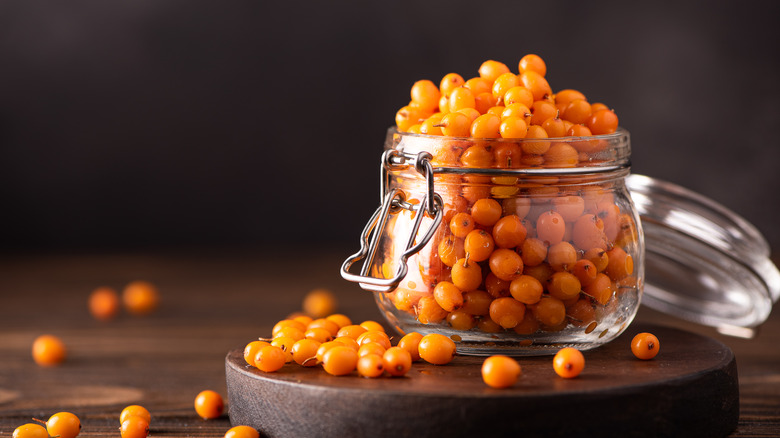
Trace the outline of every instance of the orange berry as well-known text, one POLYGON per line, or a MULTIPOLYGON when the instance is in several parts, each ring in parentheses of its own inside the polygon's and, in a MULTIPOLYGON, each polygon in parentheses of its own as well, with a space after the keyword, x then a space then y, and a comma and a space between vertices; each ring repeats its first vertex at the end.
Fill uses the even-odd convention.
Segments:
POLYGON ((540 240, 545 241, 548 245, 553 245, 561 242, 565 233, 566 225, 565 221, 559 213, 555 211, 546 211, 539 215, 536 222, 537 235, 540 240))
POLYGON ((330 332, 334 337, 337 336, 340 329, 338 325, 334 322, 330 320, 323 318, 319 318, 314 320, 306 326, 306 330, 312 329, 316 327, 320 327, 324 328, 330 332))
POLYGON ((297 364, 307 367, 311 367, 317 365, 316 355, 321 343, 311 339, 301 339, 293 344, 291 351, 292 357, 297 364))
POLYGON ((434 298, 441 307, 448 312, 458 309, 463 306, 463 292, 452 283, 447 281, 442 281, 435 285, 433 293, 434 298))
POLYGON ((459 259, 453 267, 451 273, 451 279, 453 284, 462 291, 469 291, 477 289, 482 282, 482 271, 480 265, 476 262, 468 262, 467 257, 462 259, 459 259))
POLYGON ((262 371, 267 372, 274 372, 282 368, 287 361, 287 354, 280 347, 269 345, 261 348, 256 354, 254 360, 255 366, 262 371))
POLYGON ((67 353, 65 345, 60 338, 52 335, 41 335, 34 340, 32 347, 32 356, 35 362, 41 366, 55 366, 60 364, 66 359, 67 353))
POLYGON ((359 358, 368 354, 372 354, 379 355, 380 357, 384 354, 387 349, 384 346, 374 342, 368 342, 359 346, 358 353, 359 358))
POLYGON ((356 340, 358 345, 362 345, 368 343, 376 343, 382 346, 386 349, 391 348, 391 342, 389 336, 385 332, 379 331, 368 331, 360 335, 356 340))
POLYGON ((481 374, 484 382, 488 385, 494 388, 507 388, 513 386, 517 381, 521 373, 521 368, 517 361, 509 357, 501 355, 494 355, 485 359, 481 368, 481 374))
POLYGON ((423 337, 420 333, 414 332, 410 332, 402 337, 399 341, 397 346, 403 348, 409 352, 411 356, 413 361, 417 361, 421 359, 420 358, 418 347, 420 341, 423 337))
POLYGON ((528 128, 524 116, 509 116, 502 120, 499 128, 501 137, 504 138, 525 138, 527 134, 528 128))
POLYGON ((431 80, 422 80, 415 82, 412 87, 410 93, 412 101, 415 104, 424 111, 432 112, 438 109, 440 94, 438 87, 431 80))
POLYGON ((418 345, 418 351, 421 358, 426 361, 435 365, 443 365, 449 363, 453 358, 456 351, 455 343, 449 338, 443 335, 434 333, 423 336, 418 345))
POLYGON ((95 319, 106 321, 114 318, 119 313, 120 301, 118 293, 113 288, 107 287, 100 287, 91 292, 88 302, 88 307, 91 314, 95 319))
POLYGON ((443 116, 440 122, 442 135, 453 137, 468 137, 470 134, 470 130, 472 123, 471 119, 466 115, 460 112, 452 112, 443 116))
POLYGON ((356 369, 359 357, 356 351, 346 346, 336 346, 326 351, 323 356, 323 369, 328 373, 335 376, 341 376, 349 374, 356 369))
POLYGON ((461 86, 465 85, 465 81, 463 77, 456 73, 449 73, 442 78, 439 88, 442 96, 446 97, 450 94, 452 90, 461 86))
POLYGON ((495 99, 502 98, 508 90, 520 85, 520 81, 516 75, 510 72, 505 73, 497 77, 493 83, 492 90, 492 95, 495 99))
POLYGON ((124 288, 122 297, 124 305, 129 312, 136 315, 143 315, 151 313, 157 308, 159 301, 159 294, 157 288, 151 283, 144 281, 133 281, 124 288))
POLYGON ((314 318, 323 318, 333 313, 337 307, 337 300, 333 293, 325 289, 316 289, 309 292, 304 298, 302 305, 303 311, 310 316, 314 318))
POLYGON ((527 70, 519 74, 520 83, 532 92, 535 101, 542 100, 553 95, 552 90, 545 77, 536 72, 531 70, 527 70))
POLYGON ((618 125, 618 118, 616 114, 610 110, 606 109, 594 111, 587 121, 586 125, 594 135, 610 134, 616 132, 618 125))
POLYGON ((46 425, 47 432, 51 437, 64 438, 75 438, 80 432, 82 427, 79 418, 75 415, 69 412, 60 412, 53 415, 47 420, 46 425))
POLYGON ((650 333, 643 332, 638 334, 632 339, 631 346, 631 351, 638 359, 647 360, 654 358, 658 353, 660 349, 660 343, 656 336, 650 333))
MULTIPOLYGON (((272 330, 272 337, 275 337, 280 334, 285 327, 291 327, 303 333, 307 330, 307 325, 302 322, 292 319, 286 319, 280 321, 275 324, 272 330)), ((284 332, 288 334, 293 332, 284 332)))
POLYGON ((16 428, 13 433, 12 438, 49 438, 49 435, 47 431, 42 425, 34 423, 28 423, 23 425, 16 428))
POLYGON ((359 325, 354 324, 343 327, 338 331, 337 336, 340 337, 348 337, 357 340, 359 336, 363 334, 368 331, 366 328, 359 325))
POLYGON ((357 363, 356 367, 359 375, 368 378, 374 378, 381 377, 384 372, 384 361, 382 355, 371 353, 359 357, 357 363))
POLYGON ((256 366, 254 361, 258 351, 262 348, 271 344, 264 341, 257 341, 252 341, 246 345, 243 354, 244 358, 247 363, 252 366, 256 366))
POLYGON ((222 397, 217 392, 210 390, 204 390, 197 395, 194 402, 195 409, 199 416, 204 419, 213 419, 218 418, 222 414, 224 407, 224 403, 222 397))
POLYGON ((518 325, 524 318, 526 308, 524 304, 511 297, 502 297, 494 300, 490 305, 489 314, 491 319, 505 329, 509 329, 518 325))
POLYGON ((138 405, 129 405, 122 410, 120 414, 120 423, 123 423, 127 418, 132 417, 139 417, 143 419, 148 423, 152 422, 151 421, 151 416, 148 410, 142 406, 138 405))
POLYGON ((520 73, 527 71, 533 71, 537 73, 542 76, 546 76, 547 69, 546 64, 541 57, 535 54, 527 54, 520 59, 518 67, 520 73))
POLYGON ((120 435, 123 438, 146 438, 149 433, 149 422, 143 418, 135 416, 130 416, 121 422, 120 435))
POLYGON ((540 281, 529 275, 521 275, 510 283, 509 291, 513 298, 522 303, 527 304, 535 304, 541 299, 544 289, 544 287, 540 281))
POLYGON ((243 425, 239 425, 231 428, 225 433, 224 438, 259 438, 259 432, 255 429, 249 426, 243 425))
POLYGON ((476 102, 475 96, 477 95, 468 88, 464 87, 459 87, 452 90, 449 99, 449 110, 451 114, 465 108, 475 108, 476 102))
POLYGON ((505 64, 498 61, 491 60, 487 60, 481 64, 478 70, 480 77, 492 84, 498 77, 505 73, 511 72, 505 64))
POLYGON ((471 124, 470 131, 471 137, 476 138, 500 138, 501 136, 500 132, 501 118, 496 115, 487 113, 480 116, 471 124))
POLYGON ((557 352, 553 359, 553 367, 555 371, 560 377, 567 378, 573 378, 578 376, 582 371, 584 369, 585 361, 584 357, 580 351, 573 348, 568 347, 562 349, 557 352))
MULTIPOLYGON (((337 324, 341 328, 352 324, 351 319, 345 315, 341 314, 333 314, 326 317, 325 319, 333 322, 337 324)), ((310 319, 309 323, 313 321, 310 319)))
POLYGON ((394 377, 403 376, 411 369, 412 363, 412 356, 405 348, 397 347, 391 347, 387 349, 383 356, 383 362, 384 370, 394 377))

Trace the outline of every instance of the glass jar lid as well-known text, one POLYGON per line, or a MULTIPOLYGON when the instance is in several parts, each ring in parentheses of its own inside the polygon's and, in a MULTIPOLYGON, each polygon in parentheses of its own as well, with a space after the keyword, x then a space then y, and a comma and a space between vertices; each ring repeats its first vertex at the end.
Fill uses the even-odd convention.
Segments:
POLYGON ((709 198, 674 184, 641 175, 629 175, 626 183, 641 219, 645 237, 645 279, 643 303, 654 309, 694 322, 714 327, 723 334, 744 337, 753 337, 757 327, 766 320, 773 306, 780 296, 780 273, 771 260, 769 245, 759 231, 745 219, 709 198))

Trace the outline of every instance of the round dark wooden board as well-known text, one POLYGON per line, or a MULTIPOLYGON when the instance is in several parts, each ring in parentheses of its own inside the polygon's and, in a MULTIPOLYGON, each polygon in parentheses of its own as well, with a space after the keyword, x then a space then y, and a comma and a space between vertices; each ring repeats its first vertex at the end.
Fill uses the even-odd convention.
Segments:
POLYGON ((738 382, 735 357, 728 347, 711 338, 671 328, 634 324, 613 342, 585 353, 586 367, 576 379, 562 379, 553 372, 551 356, 517 358, 523 373, 514 388, 492 389, 483 383, 480 372, 483 357, 458 356, 448 365, 436 366, 421 362, 415 363, 406 377, 368 379, 353 375, 338 377, 330 376, 319 367, 305 368, 293 363, 274 373, 265 373, 246 365, 241 350, 230 351, 225 360, 230 420, 233 425, 251 425, 269 437, 336 436, 408 437, 507 436, 550 437, 554 436, 645 437, 681 436, 690 437, 723 437, 736 428, 739 410, 738 382), (630 350, 630 340, 641 331, 653 332, 662 343, 657 358, 647 361, 636 360, 630 350))

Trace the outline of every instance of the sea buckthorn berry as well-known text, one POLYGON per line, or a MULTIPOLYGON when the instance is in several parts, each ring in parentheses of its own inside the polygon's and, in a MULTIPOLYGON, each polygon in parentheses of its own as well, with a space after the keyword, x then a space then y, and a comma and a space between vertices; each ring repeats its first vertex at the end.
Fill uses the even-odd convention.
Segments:
POLYGON ((465 257, 464 240, 453 236, 448 236, 441 241, 438 246, 438 254, 441 262, 450 267, 454 266, 458 259, 465 257))
POLYGON ((88 302, 88 308, 92 316, 97 319, 103 321, 111 320, 119 313, 120 301, 118 293, 113 288, 107 287, 99 287, 90 294, 88 302))
POLYGON ((53 415, 47 420, 46 425, 47 432, 51 437, 68 438, 75 438, 80 432, 82 427, 79 418, 75 415, 69 412, 60 412, 53 415))
POLYGON ((543 297, 537 304, 532 307, 532 311, 535 318, 542 324, 549 327, 553 327, 562 323, 565 319, 566 312, 565 307, 562 301, 553 297, 543 297))
POLYGON ((485 226, 492 226, 501 218, 502 212, 502 206, 498 201, 489 198, 485 198, 476 201, 471 209, 471 215, 473 219, 477 224, 485 226))
POLYGON ((295 327, 290 326, 286 326, 279 329, 273 337, 274 338, 281 337, 290 338, 295 340, 299 340, 304 338, 306 332, 295 327))
MULTIPOLYGON (((526 141, 521 144, 524 153, 534 155, 541 155, 546 153, 551 148, 551 142, 549 141, 539 140, 541 141, 526 141)), ((548 138, 546 131, 541 126, 535 125, 529 125, 526 137, 528 139, 544 139, 548 138)))
POLYGON ((420 133, 428 135, 433 135, 438 136, 442 135, 441 123, 442 117, 436 116, 431 116, 426 119, 420 124, 420 133))
POLYGON ((592 298, 602 305, 606 305, 614 294, 611 280, 606 274, 599 272, 593 282, 586 286, 583 290, 584 293, 592 298))
POLYGON ((371 320, 367 320, 360 323, 360 326, 364 327, 367 331, 376 331, 385 332, 385 329, 383 325, 375 321, 371 320))
POLYGON ((571 271, 578 279, 583 287, 590 285, 595 279, 597 275, 598 271, 594 263, 587 259, 584 258, 577 261, 572 268, 571 271))
POLYGON ((512 116, 521 117, 525 121, 527 126, 531 124, 531 114, 529 106, 525 105, 524 103, 518 102, 511 102, 506 105, 501 115, 502 119, 512 116))
POLYGON ((293 346, 298 340, 292 338, 286 337, 276 337, 271 341, 271 345, 280 348, 285 354, 285 362, 288 363, 293 361, 293 359, 291 351, 293 346))
POLYGON ((356 367, 359 375, 368 378, 377 378, 382 376, 384 372, 384 363, 383 356, 375 353, 365 354, 366 355, 359 356, 356 367))
POLYGON ((477 95, 486 92, 491 92, 492 83, 480 77, 475 77, 465 81, 464 88, 471 90, 474 95, 477 95))
POLYGON ((225 434, 223 438, 259 438, 259 432, 255 429, 250 426, 242 425, 231 427, 225 434))
POLYGON ((594 135, 601 135, 614 133, 617 129, 618 125, 618 118, 616 114, 610 110, 603 109, 594 112, 587 121, 586 125, 594 135))
POLYGON ((532 92, 535 101, 544 99, 553 95, 552 90, 545 77, 534 71, 525 71, 519 74, 520 83, 532 92))
POLYGON ((471 137, 476 138, 500 138, 500 132, 501 118, 496 115, 487 113, 480 116, 471 124, 470 131, 471 137))
POLYGON ((531 118, 530 108, 533 104, 533 92, 522 86, 517 86, 507 90, 502 99, 503 105, 507 108, 513 105, 519 104, 530 109, 521 114, 528 119, 525 121, 530 124, 530 116, 531 118))
POLYGON ((512 329, 517 334, 525 336, 533 334, 539 330, 540 324, 538 320, 534 316, 532 311, 529 306, 526 306, 526 312, 524 317, 522 321, 512 329))
POLYGON ((357 351, 359 357, 361 357, 370 354, 378 355, 381 357, 387 349, 384 346, 374 342, 368 342, 359 346, 357 351))
POLYGON ((591 115, 591 106, 585 99, 576 99, 569 102, 561 112, 560 117, 575 124, 586 124, 591 115))
POLYGON ((525 304, 535 304, 540 300, 544 291, 544 287, 540 281, 533 277, 528 275, 522 275, 510 282, 510 293, 514 299, 525 304))
POLYGON ((329 349, 339 346, 349 348, 341 342, 335 340, 321 344, 317 350, 316 357, 317 361, 320 363, 323 361, 324 355, 329 349))
POLYGON ((492 231, 495 244, 499 248, 513 248, 519 246, 526 238, 527 234, 527 230, 522 221, 517 215, 507 215, 498 220, 493 227, 492 231))
POLYGON ((439 89, 431 80, 419 80, 413 85, 410 93, 412 101, 415 104, 424 111, 434 112, 438 107, 440 93, 439 89))
POLYGON ((495 250, 491 255, 489 259, 489 268, 494 275, 500 279, 505 281, 510 282, 523 274, 523 261, 519 254, 510 249, 501 248, 495 250))
POLYGON ((511 297, 505 297, 501 298, 497 298, 491 303, 489 313, 491 319, 505 329, 509 329, 518 325, 523 319, 525 315, 525 305, 511 297))
POLYGON ((530 210, 531 206, 531 200, 527 198, 509 198, 502 201, 502 207, 504 215, 514 215, 521 219, 522 219, 527 215, 530 210))
POLYGON ((135 416, 130 416, 121 422, 120 435, 123 438, 146 438, 149 433, 149 423, 143 418, 135 416))
POLYGON ((424 324, 440 323, 447 315, 449 313, 438 304, 433 296, 425 296, 420 298, 415 307, 415 310, 418 321, 424 324))
POLYGON ((210 390, 204 390, 197 395, 194 402, 195 409, 198 415, 204 419, 213 419, 218 418, 222 414, 224 407, 224 403, 222 397, 217 392, 210 390))
POLYGON ((485 231, 480 229, 474 229, 466 237, 464 241, 464 248, 467 254, 469 254, 469 260, 472 260, 476 262, 487 260, 492 252, 495 246, 492 235, 485 231))
POLYGON ((385 332, 381 331, 368 331, 360 335, 356 340, 358 345, 362 345, 366 343, 376 343, 382 346, 387 349, 391 347, 391 342, 389 336, 385 332))
POLYGON ((413 361, 417 361, 421 359, 420 358, 418 346, 420 341, 423 337, 420 333, 414 332, 410 332, 402 337, 398 342, 397 346, 405 349, 409 352, 411 356, 413 361))
POLYGON ((440 334, 433 333, 423 336, 418 343, 418 351, 421 358, 430 363, 436 365, 442 365, 450 363, 456 351, 455 343, 449 338, 440 334))
POLYGON ((493 298, 488 292, 481 290, 475 290, 463 293, 463 305, 460 310, 471 315, 480 316, 488 315, 489 310, 489 306, 493 298))
POLYGON ((125 308, 132 314, 137 315, 146 315, 156 310, 159 302, 159 294, 157 288, 151 283, 144 281, 133 281, 124 288, 122 297, 125 308))
POLYGON ((390 375, 396 377, 404 376, 411 369, 412 363, 412 358, 410 353, 405 348, 397 347, 391 347, 387 349, 383 356, 383 360, 384 370, 390 375))
POLYGON ((497 105, 498 101, 491 93, 485 92, 475 96, 475 109, 481 114, 492 113, 491 109, 497 105))
POLYGON ((439 88, 442 95, 445 96, 449 96, 450 92, 456 88, 460 87, 465 85, 465 81, 463 77, 456 73, 450 73, 445 75, 440 82, 439 88))
POLYGON ((443 114, 447 114, 450 113, 449 108, 449 97, 444 95, 442 95, 439 100, 439 103, 438 108, 439 112, 443 114))
POLYGON ((139 417, 143 419, 148 423, 152 422, 150 413, 147 409, 142 406, 138 405, 129 405, 122 410, 120 414, 120 423, 123 423, 127 418, 132 417, 139 417))
POLYGON ((547 257, 548 249, 549 245, 543 241, 537 238, 528 238, 520 245, 520 253, 525 267, 526 266, 536 266, 544 262, 547 257))
POLYGON ((643 332, 638 334, 632 339, 631 346, 631 351, 638 359, 647 360, 654 358, 658 353, 660 349, 660 343, 656 336, 650 333, 643 332))
POLYGON ((356 351, 348 347, 341 345, 343 346, 336 346, 327 350, 323 356, 323 369, 329 374, 336 376, 342 376, 352 373, 356 368, 359 357, 356 351))
MULTIPOLYGON (((579 152, 590 153, 595 152, 599 145, 593 141, 588 140, 586 141, 573 141, 569 143, 579 152)), ((588 137, 593 135, 590 129, 583 125, 573 125, 566 131, 566 136, 575 137, 588 137)))
MULTIPOLYGON (((500 143, 494 146, 493 149, 495 157, 495 164, 500 168, 519 168, 522 164, 522 150, 521 146, 513 142, 511 143, 500 143)), ((499 179, 503 177, 495 177, 499 179)), ((516 187, 510 187, 513 189, 516 187)))
POLYGON ((546 132, 548 137, 550 138, 565 137, 567 129, 563 120, 556 116, 549 118, 542 122, 541 126, 546 132))
POLYGON ((340 329, 339 328, 338 324, 330 320, 323 318, 319 318, 312 321, 305 329, 312 329, 316 327, 320 327, 324 328, 330 332, 333 336, 337 336, 340 329))
POLYGON ((32 356, 35 362, 41 366, 55 366, 60 364, 66 359, 67 351, 65 345, 60 338, 53 335, 41 335, 35 339, 32 345, 32 356))
POLYGON ((463 331, 467 331, 472 329, 476 324, 476 320, 473 315, 468 313, 461 310, 457 310, 448 314, 446 318, 447 323, 455 330, 463 331))
POLYGON ((300 321, 292 319, 286 319, 280 321, 275 324, 272 330, 272 337, 274 337, 285 327, 292 327, 297 329, 304 333, 308 326, 300 321))
POLYGON ((586 251, 593 249, 600 249, 605 250, 607 247, 607 239, 604 230, 604 224, 602 220, 593 214, 583 214, 574 224, 572 231, 572 242, 578 249, 586 251))
POLYGON ((500 118, 502 118, 503 112, 505 110, 505 106, 501 105, 497 105, 490 107, 486 112, 486 113, 494 115, 500 118))
POLYGON ((551 277, 547 288, 550 295, 563 301, 578 297, 581 290, 581 284, 575 275, 569 272, 562 271, 554 273, 551 277))
MULTIPOLYGON (((486 147, 480 144, 476 144, 469 147, 462 153, 460 160, 462 165, 469 168, 482 168, 491 167, 493 160, 493 153, 486 147)), ((466 186, 464 189, 464 196, 468 199, 470 198, 465 192, 466 189, 471 188, 479 188, 472 186, 466 186)))
POLYGON ((257 341, 253 341, 247 344, 244 349, 243 354, 245 360, 250 366, 255 366, 254 360, 257 353, 261 348, 272 344, 264 341, 257 341))
POLYGON ((448 312, 451 312, 463 306, 463 296, 461 290, 456 287, 453 283, 446 281, 442 281, 437 284, 434 289, 433 295, 436 301, 442 308, 448 312))
POLYGON ((563 241, 551 246, 548 250, 548 262, 554 270, 567 270, 576 263, 578 255, 577 251, 568 241, 563 241))
POLYGON ((601 110, 610 110, 610 108, 606 105, 602 103, 598 102, 591 104, 592 113, 594 113, 601 110))
POLYGON ((566 222, 574 222, 582 215, 585 209, 585 203, 583 198, 575 195, 569 196, 562 196, 554 198, 552 201, 553 206, 556 212, 560 214, 566 222))
POLYGON ((420 122, 421 119, 424 119, 423 114, 425 114, 418 109, 407 105, 398 110, 395 117, 396 125, 399 131, 403 132, 407 132, 410 127, 420 122))
POLYGON ((587 326, 596 319, 596 313, 590 299, 586 298, 580 298, 572 305, 567 308, 567 317, 571 320, 572 324, 578 327, 585 327, 587 326))
MULTIPOLYGON (((337 324, 341 328, 345 326, 351 325, 352 323, 351 319, 345 315, 341 314, 333 314, 326 317, 325 319, 333 322, 337 324)), ((312 322, 314 320, 309 320, 307 324, 312 322)))
POLYGON ((481 374, 484 382, 489 386, 496 388, 507 388, 513 386, 517 381, 521 373, 521 368, 517 361, 509 357, 501 355, 494 355, 485 359, 481 368, 481 374))
POLYGON ((524 138, 527 134, 527 125, 524 116, 510 116, 502 119, 500 126, 500 133, 502 138, 524 138))
POLYGON ((440 124, 441 131, 443 135, 451 137, 468 137, 470 134, 470 130, 472 123, 471 118, 460 112, 452 112, 447 114, 441 119, 440 124))
POLYGON ((491 272, 485 277, 485 289, 489 295, 490 295, 494 298, 504 297, 509 295, 510 280, 503 280, 501 279, 491 272))
POLYGON ((261 348, 256 354, 254 359, 255 367, 264 372, 274 372, 282 368, 287 361, 287 354, 280 348, 276 346, 270 345, 261 348))
POLYGON ((413 134, 421 134, 421 124, 419 123, 409 127, 407 132, 413 134))
POLYGON ((498 61, 492 60, 487 60, 481 64, 478 70, 480 77, 492 84, 498 77, 505 73, 510 72, 510 69, 503 63, 498 61))
POLYGON ((458 260, 452 269, 451 274, 452 283, 462 291, 469 291, 477 289, 482 282, 482 271, 480 266, 476 261, 469 262, 467 257, 458 260))
POLYGON ((475 225, 474 221, 471 215, 467 213, 459 213, 454 216, 450 222, 450 230, 454 236, 461 238, 465 238, 467 234, 474 229, 475 225))
POLYGON ((632 274, 634 266, 632 257, 620 248, 615 247, 608 251, 607 250, 608 264, 605 271, 610 278, 615 281, 620 280, 632 274))
POLYGON ((356 324, 352 324, 341 328, 337 333, 337 337, 348 337, 357 340, 358 337, 368 331, 365 327, 356 324))
POLYGON ((39 424, 33 423, 28 423, 23 425, 16 428, 13 433, 12 438, 49 438, 49 434, 45 428, 39 424))
POLYGON ((553 359, 553 367, 555 371, 560 377, 567 378, 575 378, 581 373, 585 365, 585 361, 584 357, 580 351, 573 348, 568 347, 562 349, 557 352, 553 359))
POLYGON ((536 222, 536 229, 538 238, 550 245, 554 245, 562 241, 566 227, 565 221, 561 215, 558 212, 550 210, 551 211, 546 211, 539 215, 536 222))
POLYGON ((475 108, 476 102, 475 96, 477 95, 471 89, 464 87, 458 87, 451 91, 449 98, 449 110, 451 114, 465 108, 475 108))
POLYGON ((519 78, 514 74, 510 72, 505 73, 497 77, 493 83, 492 90, 492 95, 495 99, 502 98, 509 89, 519 86, 520 84, 519 78))
POLYGON ((532 71, 537 73, 542 76, 546 76, 547 69, 546 64, 541 57, 535 54, 527 54, 521 58, 518 64, 519 72, 532 71))
POLYGON ((307 367, 311 367, 317 365, 316 355, 321 343, 311 339, 302 339, 294 343, 291 350, 292 358, 298 364, 307 367))
POLYGON ((334 313, 338 305, 336 297, 331 291, 324 289, 316 289, 309 292, 304 298, 302 305, 304 312, 315 319, 322 318, 334 313))
MULTIPOLYGON (((546 120, 555 117, 558 113, 557 107, 552 103, 548 101, 543 101, 537 100, 529 107, 531 114, 531 125, 541 125, 546 120)), ((528 138, 539 138, 537 137, 532 137, 529 133, 528 138)))
POLYGON ((583 100, 587 101, 586 96, 578 90, 570 89, 565 89, 557 92, 554 96, 554 100, 556 105, 562 110, 571 102, 575 100, 583 100))
POLYGON ((543 154, 545 164, 552 167, 574 167, 579 161, 579 153, 568 143, 552 143, 549 150, 543 154))

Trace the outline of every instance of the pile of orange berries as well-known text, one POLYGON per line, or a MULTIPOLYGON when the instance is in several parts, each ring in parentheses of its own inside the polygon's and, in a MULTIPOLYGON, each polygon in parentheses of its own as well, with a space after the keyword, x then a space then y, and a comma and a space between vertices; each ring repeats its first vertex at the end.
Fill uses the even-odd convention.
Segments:
MULTIPOLYGON (((579 176, 453 173, 435 175, 435 189, 443 199, 444 220, 433 240, 409 261, 410 274, 395 291, 380 298, 424 324, 447 324, 455 330, 473 330, 529 336, 540 331, 557 332, 570 327, 592 333, 603 316, 620 307, 614 298, 638 288, 633 259, 638 253, 638 226, 628 203, 617 195, 614 180, 595 181, 579 176)), ((428 80, 417 81, 411 89, 411 102, 396 114, 398 131, 441 136, 433 151, 433 164, 462 168, 568 167, 593 158, 605 145, 596 135, 615 133, 618 127, 617 115, 602 103, 589 103, 583 93, 569 89, 553 92, 545 78, 546 65, 538 55, 528 55, 520 59, 518 75, 498 61, 487 61, 479 67, 479 76, 467 80, 455 73, 446 74, 438 86, 428 80), (547 141, 506 141, 501 139, 551 139, 547 141), (552 141, 556 137, 569 137, 564 141, 552 141)), ((377 277, 391 278, 396 257, 390 247, 383 261, 374 266, 377 277)), ((390 182, 406 190, 402 176, 390 182)), ((410 202, 420 202, 411 191, 407 196, 410 202)))
POLYGON ((421 359, 433 364, 442 365, 449 363, 455 354, 455 343, 448 337, 438 334, 423 335, 413 332, 405 335, 393 347, 391 338, 379 322, 369 320, 355 325, 348 316, 339 313, 316 319, 306 315, 295 315, 276 323, 272 330, 272 338, 249 342, 242 353, 247 364, 265 372, 274 372, 293 362, 300 366, 309 367, 321 366, 324 371, 335 376, 349 375, 356 371, 360 376, 374 378, 384 376, 403 376, 411 369, 412 363, 421 359))
MULTIPOLYGON (((399 132, 463 138, 497 139, 584 137, 614 133, 618 127, 618 119, 614 111, 601 102, 590 103, 584 94, 574 89, 565 89, 554 93, 546 78, 547 66, 538 55, 528 54, 519 61, 517 75, 506 64, 492 60, 485 61, 478 69, 478 75, 467 80, 457 73, 449 73, 442 78, 438 86, 430 80, 418 80, 411 88, 411 102, 396 112, 396 125, 399 132)), ((520 167, 521 163, 532 165, 547 162, 559 163, 578 159, 578 154, 591 152, 589 143, 554 144, 552 150, 549 142, 529 142, 518 146, 505 146, 490 153, 474 150, 470 152, 463 151, 460 160, 465 167, 487 167, 492 164, 498 167, 520 167)), ((443 153, 433 159, 444 163, 456 158, 443 153)))

